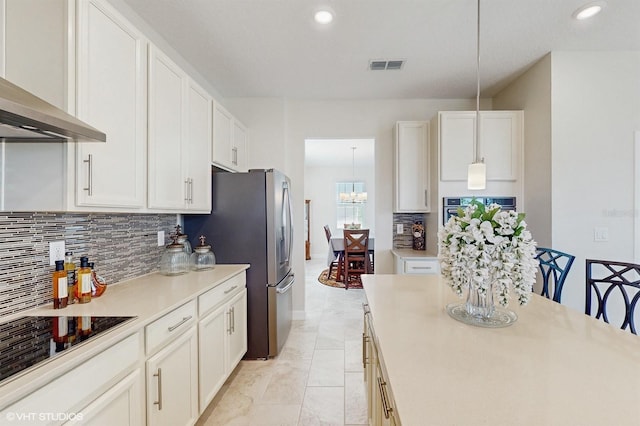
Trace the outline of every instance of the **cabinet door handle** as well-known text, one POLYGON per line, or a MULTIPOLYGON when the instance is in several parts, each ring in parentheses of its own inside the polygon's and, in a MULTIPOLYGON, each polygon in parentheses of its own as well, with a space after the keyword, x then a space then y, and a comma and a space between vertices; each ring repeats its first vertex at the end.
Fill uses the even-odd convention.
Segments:
POLYGON ((188 203, 190 202, 189 189, 189 178, 188 178, 184 180, 185 186, 185 195, 184 199, 186 203, 188 203))
POLYGON ((370 313, 369 303, 363 303, 362 305, 364 313, 364 315, 366 315, 370 313))
POLYGON ((382 406, 385 418, 389 420, 390 414, 392 410, 388 403, 388 397, 386 393, 386 382, 383 381, 382 376, 377 378, 379 390, 381 396, 382 402, 382 406))
POLYGON ((153 403, 154 405, 158 405, 158 410, 162 410, 162 379, 161 368, 158 368, 157 373, 152 376, 157 377, 157 381, 158 389, 157 393, 158 397, 158 400, 153 403))
POLYGON ((369 338, 363 331, 362 336, 362 358, 363 368, 366 368, 367 362, 368 364, 367 349, 367 344, 369 340, 369 338))
POLYGON ((231 314, 231 310, 230 308, 227 312, 227 316, 228 322, 227 332, 229 335, 232 334, 231 324, 232 322, 231 314))
POLYGON ((237 288, 237 285, 235 285, 230 288, 224 291, 224 294, 227 294, 231 292, 236 288, 237 288))
POLYGON ((87 163, 87 187, 86 187, 82 189, 88 192, 88 196, 92 196, 92 154, 88 154, 88 156, 87 160, 83 160, 84 163, 87 163))
POLYGON ((190 178, 189 191, 189 200, 192 205, 193 203, 193 178, 190 178))
POLYGON ((424 204, 426 208, 429 204, 428 194, 428 190, 426 188, 424 191, 424 204))
POLYGON ((233 165, 238 165, 238 155, 237 157, 238 152, 237 147, 233 147, 235 148, 232 148, 232 161, 233 165))
POLYGON ((231 315, 232 319, 231 324, 231 332, 234 333, 235 333, 235 307, 234 305, 231 309, 231 315))
POLYGON ((183 319, 174 325, 169 327, 168 326, 168 331, 171 332, 173 331, 180 326, 188 321, 192 318, 192 315, 190 315, 186 317, 183 317, 183 319))

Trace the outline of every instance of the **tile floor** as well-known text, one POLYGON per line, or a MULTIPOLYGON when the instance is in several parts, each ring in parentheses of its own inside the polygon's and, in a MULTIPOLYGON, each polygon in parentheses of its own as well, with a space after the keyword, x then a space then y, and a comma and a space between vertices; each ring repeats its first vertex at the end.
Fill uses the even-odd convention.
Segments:
POLYGON ((238 425, 262 426, 273 425, 366 425, 366 401, 361 360, 362 304, 364 298, 363 289, 343 290, 322 285, 316 279, 326 266, 326 259, 313 259, 306 262, 306 320, 294 321, 289 337, 280 355, 267 361, 242 361, 198 421, 197 426, 238 425))

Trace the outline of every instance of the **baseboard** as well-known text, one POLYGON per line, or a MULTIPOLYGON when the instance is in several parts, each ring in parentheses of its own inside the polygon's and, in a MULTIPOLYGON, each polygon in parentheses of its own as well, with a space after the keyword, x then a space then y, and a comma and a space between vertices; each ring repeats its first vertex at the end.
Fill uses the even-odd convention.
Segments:
POLYGON ((295 310, 293 311, 292 312, 292 320, 305 320, 306 318, 306 314, 304 310, 300 311, 301 310, 295 310))

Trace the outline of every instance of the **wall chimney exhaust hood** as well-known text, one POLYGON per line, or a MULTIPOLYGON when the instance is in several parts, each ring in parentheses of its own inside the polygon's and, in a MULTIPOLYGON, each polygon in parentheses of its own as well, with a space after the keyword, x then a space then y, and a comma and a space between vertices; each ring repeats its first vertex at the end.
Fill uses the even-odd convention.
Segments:
POLYGON ((0 141, 9 142, 63 142, 67 141, 82 142, 106 142, 106 135, 62 110, 48 103, 40 98, 0 77, 0 141))

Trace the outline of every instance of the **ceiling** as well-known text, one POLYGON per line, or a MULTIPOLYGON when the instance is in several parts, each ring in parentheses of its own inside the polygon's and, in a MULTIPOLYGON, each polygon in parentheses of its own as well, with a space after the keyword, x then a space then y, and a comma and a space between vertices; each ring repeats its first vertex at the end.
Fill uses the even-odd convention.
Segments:
POLYGON ((341 167, 370 168, 375 166, 375 140, 371 139, 305 139, 305 166, 314 167, 341 167), (351 148, 356 147, 355 151, 351 148))
MULTIPOLYGON (((225 97, 277 97, 305 99, 474 98, 476 93, 476 0, 124 0, 225 97), (402 59, 406 61, 402 69, 393 71, 368 71, 368 62, 373 59, 402 59), (321 27, 312 20, 313 11, 326 4, 335 12, 335 19, 329 26, 321 27)), ((640 50, 640 0, 610 0, 601 14, 588 21, 576 21, 571 16, 575 9, 593 0, 481 0, 480 73, 483 96, 491 96, 550 51, 621 50, 640 50)))

